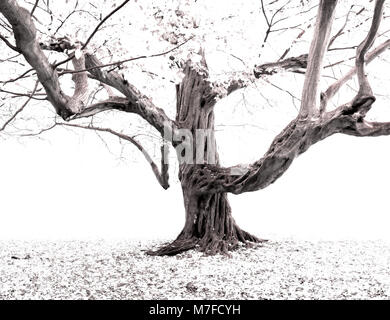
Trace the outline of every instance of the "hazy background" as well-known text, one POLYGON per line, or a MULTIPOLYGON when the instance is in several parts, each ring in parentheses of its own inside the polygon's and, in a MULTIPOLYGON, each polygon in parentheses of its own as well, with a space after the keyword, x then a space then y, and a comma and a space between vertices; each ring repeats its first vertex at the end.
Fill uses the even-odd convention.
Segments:
MULTIPOLYGON (((156 181, 150 168, 133 146, 127 144, 123 155, 117 140, 103 135, 111 151, 94 132, 69 131, 59 128, 45 134, 40 138, 17 139, 7 136, 0 137, 0 239, 149 238, 175 238, 184 224, 184 212, 181 189, 177 179, 177 167, 171 166, 171 188, 165 192, 156 181)), ((264 190, 237 196, 229 195, 234 216, 241 227, 261 237, 272 238, 291 237, 305 239, 390 239, 389 227, 390 137, 370 138, 356 138, 337 135, 315 145, 295 161, 287 172, 274 184, 264 190)), ((290 73, 282 73, 265 79, 294 93, 298 99, 260 79, 250 88, 238 91, 216 107, 217 137, 221 159, 224 165, 248 163, 260 158, 271 141, 296 114, 304 76, 290 73)), ((225 69, 243 69, 242 62, 228 55, 232 53, 244 59, 248 66, 262 62, 275 61, 296 37, 298 30, 280 34, 273 34, 262 51, 261 61, 257 60, 262 38, 266 29, 258 1, 197 1, 197 7, 189 5, 189 12, 204 19, 199 28, 190 32, 206 33, 197 40, 205 47, 207 62, 213 74, 229 75, 225 69)), ((108 38, 107 46, 115 49, 116 59, 139 54, 156 53, 173 46, 157 37, 153 38, 151 30, 160 30, 153 17, 145 22, 143 12, 154 12, 147 7, 140 10, 141 3, 131 2, 127 11, 120 11, 112 22, 119 30, 108 28, 99 32, 90 45, 99 46, 108 38), (134 12, 131 27, 128 23, 129 11, 134 12), (135 49, 130 54, 125 48, 135 49)), ((146 94, 152 93, 157 106, 164 108, 169 116, 174 117, 175 101, 173 84, 165 80, 151 79, 143 72, 134 70, 149 70, 166 75, 168 57, 156 59, 137 60, 135 64, 128 64, 123 72, 146 94)), ((368 117, 385 121, 390 119, 388 92, 388 52, 369 67, 370 80, 378 99, 368 117)), ((14 123, 11 131, 18 132, 18 128, 44 128, 53 118, 52 107, 47 104, 31 102, 22 115, 28 120, 14 123), (32 125, 37 118, 44 122, 32 125)), ((145 122, 139 122, 137 116, 114 113, 99 115, 105 126, 122 122, 125 133, 134 134, 145 128, 145 122)), ((81 30, 78 37, 85 38, 96 23, 75 16, 64 29, 72 36, 75 30, 81 30)), ((361 31, 348 33, 340 41, 339 46, 355 44, 363 39, 368 22, 361 31)), ((309 31, 292 50, 291 55, 298 55, 308 51, 311 35, 309 31)), ((346 11, 354 1, 340 3, 334 30, 344 23, 346 11)), ((340 77, 354 62, 349 60, 344 64, 326 70, 331 76, 340 77)), ((335 97, 334 106, 348 101, 356 93, 352 89, 335 97)), ((95 13, 111 11, 113 1, 106 1, 102 7, 91 9, 95 13)), ((71 6, 57 1, 53 9, 64 15, 71 6)), ((1 71, 0 76, 7 78, 22 71, 10 67, 1 71)), ((140 142, 159 147, 152 138, 139 136, 140 142)), ((18 91, 31 87, 32 83, 24 84, 16 83, 14 89, 18 91)), ((323 78, 322 89, 334 81, 333 77, 323 78)), ((353 51, 339 51, 343 58, 353 55, 353 51)), ((65 81, 63 87, 71 92, 71 83, 65 81)), ((383 22, 382 32, 388 27, 388 19, 383 22)), ((141 2, 143 6, 152 5, 154 1, 141 2)), ((371 15, 372 3, 365 14, 371 15)), ((15 99, 15 108, 23 102, 15 99)), ((183 47, 183 55, 187 54, 187 47, 183 47)), ((50 17, 42 15, 43 22, 50 17)), ((301 23, 301 16, 294 19, 301 23)), ((348 85, 357 85, 353 80, 348 85)))
MULTIPOLYGON (((145 161, 123 163, 118 161, 95 136, 89 135, 80 136, 68 134, 57 136, 53 134, 50 142, 35 140, 24 145, 13 141, 2 142, 0 146, 1 162, 0 174, 1 178, 0 239, 20 239, 45 238, 49 239, 96 238, 171 238, 177 235, 184 223, 184 213, 181 190, 176 178, 172 176, 171 188, 165 192, 158 184, 145 161)), ((283 177, 273 185, 261 191, 236 196, 230 195, 234 217, 243 228, 260 236, 273 238, 292 237, 303 239, 390 239, 388 228, 390 220, 389 204, 390 158, 390 138, 357 138, 342 136, 334 136, 312 147, 308 152, 297 159, 283 177)))

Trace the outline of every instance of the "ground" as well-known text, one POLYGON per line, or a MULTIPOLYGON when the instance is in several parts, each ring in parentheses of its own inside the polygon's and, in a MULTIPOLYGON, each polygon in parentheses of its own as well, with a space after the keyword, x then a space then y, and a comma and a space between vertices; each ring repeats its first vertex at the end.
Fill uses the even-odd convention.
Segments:
POLYGON ((59 241, 55 242, 39 241, 28 242, 14 241, 0 241, 0 299, 390 299, 390 243, 381 241, 355 242, 351 241, 333 242, 328 241, 310 242, 284 240, 265 243, 255 248, 242 248, 232 253, 232 258, 221 256, 205 257, 201 253, 192 251, 172 257, 156 257, 145 255, 144 250, 161 245, 161 241, 59 241))

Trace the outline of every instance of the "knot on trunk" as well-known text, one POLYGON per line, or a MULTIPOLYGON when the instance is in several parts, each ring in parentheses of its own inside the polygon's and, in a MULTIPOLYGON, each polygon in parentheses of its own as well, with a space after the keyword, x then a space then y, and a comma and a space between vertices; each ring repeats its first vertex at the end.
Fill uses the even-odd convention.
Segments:
POLYGON ((353 101, 348 105, 346 107, 343 111, 342 115, 353 115, 354 117, 357 121, 361 121, 366 115, 371 108, 373 103, 377 100, 376 99, 375 97, 371 95, 357 95, 353 101))

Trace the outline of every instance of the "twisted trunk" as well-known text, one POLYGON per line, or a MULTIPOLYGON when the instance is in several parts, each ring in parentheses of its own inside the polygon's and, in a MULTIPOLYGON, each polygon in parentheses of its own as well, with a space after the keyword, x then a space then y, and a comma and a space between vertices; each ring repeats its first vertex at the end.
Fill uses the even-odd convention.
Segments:
MULTIPOLYGON (((231 215, 231 210, 227 197, 227 192, 239 193, 257 190, 265 187, 277 180, 287 169, 295 158, 317 142, 333 134, 342 132, 347 133, 356 131, 358 125, 362 124, 357 116, 363 110, 369 110, 376 98, 370 96, 359 96, 349 103, 327 113, 323 114, 321 118, 312 120, 296 118, 277 136, 264 157, 250 166, 247 172, 237 175, 232 173, 233 168, 224 168, 220 166, 214 135, 214 117, 213 108, 215 104, 215 97, 210 85, 207 80, 207 71, 199 70, 190 65, 186 65, 184 82, 177 89, 177 109, 176 124, 178 128, 185 129, 195 141, 191 143, 192 149, 177 149, 180 166, 179 177, 182 185, 186 219, 184 228, 175 241, 149 254, 160 255, 172 255, 195 248, 208 254, 225 253, 236 248, 239 242, 260 242, 261 240, 239 228, 231 215), (199 141, 198 130, 211 132, 206 141, 199 141), (210 158, 210 153, 215 156, 210 158)), ((180 138, 187 135, 179 135, 180 138)))
POLYGON ((231 214, 231 208, 225 193, 198 196, 191 193, 191 190, 186 190, 183 186, 183 194, 186 216, 185 226, 175 241, 166 245, 154 252, 148 252, 153 255, 174 255, 194 248, 211 255, 219 253, 227 254, 238 247, 239 242, 245 243, 248 242, 258 242, 263 241, 241 229, 234 220, 231 214))
POLYGON ((192 148, 180 151, 178 155, 180 164, 179 177, 182 186, 185 212, 185 226, 175 241, 150 254, 159 255, 173 255, 191 249, 196 248, 208 254, 222 253, 226 254, 237 247, 239 242, 260 242, 258 238, 240 229, 231 215, 231 210, 226 193, 220 193, 200 194, 196 186, 196 180, 202 180, 202 176, 196 177, 199 167, 210 162, 219 167, 219 161, 214 134, 214 115, 213 108, 215 104, 215 96, 207 79, 207 70, 204 60, 201 71, 197 66, 191 66, 189 63, 185 69, 185 77, 181 85, 177 87, 177 107, 176 122, 179 128, 187 130, 193 138, 192 148), (185 152, 192 152, 186 156, 185 152))

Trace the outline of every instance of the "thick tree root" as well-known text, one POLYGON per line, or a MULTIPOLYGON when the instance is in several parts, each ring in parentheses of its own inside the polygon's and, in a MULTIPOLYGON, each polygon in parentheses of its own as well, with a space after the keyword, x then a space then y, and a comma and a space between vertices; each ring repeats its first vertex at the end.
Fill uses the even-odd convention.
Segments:
POLYGON ((175 241, 164 245, 155 251, 151 250, 146 252, 148 255, 157 256, 171 256, 190 250, 194 249, 204 253, 206 255, 213 255, 220 254, 231 257, 229 252, 238 249, 241 243, 251 246, 258 243, 266 242, 268 240, 261 239, 250 234, 240 229, 236 236, 229 239, 221 238, 214 234, 208 236, 206 235, 202 238, 193 237, 183 238, 181 234, 175 241))
POLYGON ((151 250, 145 252, 149 255, 156 256, 171 256, 190 250, 195 248, 197 244, 197 240, 195 238, 193 238, 188 239, 177 239, 170 243, 164 245, 155 251, 151 250))

